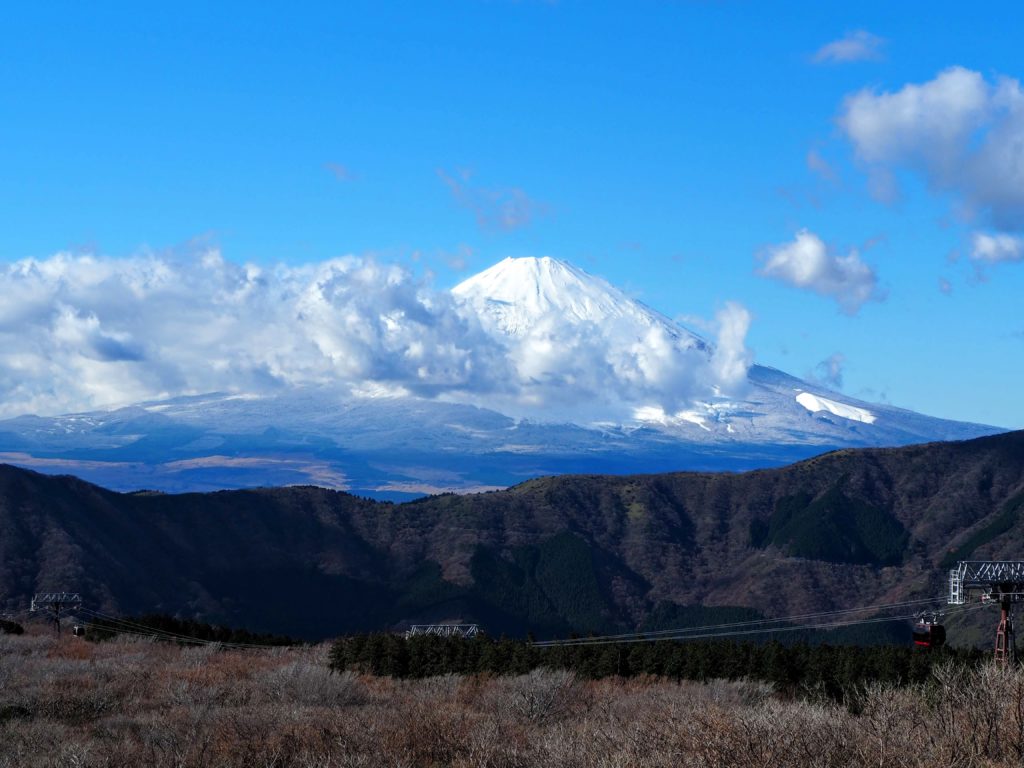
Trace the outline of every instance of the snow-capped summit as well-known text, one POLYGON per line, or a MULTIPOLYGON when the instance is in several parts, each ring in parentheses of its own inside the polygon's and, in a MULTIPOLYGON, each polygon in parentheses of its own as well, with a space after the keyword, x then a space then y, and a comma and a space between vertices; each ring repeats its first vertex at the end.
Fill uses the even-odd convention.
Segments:
POLYGON ((960 425, 880 404, 867 403, 779 371, 749 362, 741 337, 709 342, 602 279, 562 260, 543 258, 508 258, 457 285, 451 292, 485 329, 507 346, 508 356, 518 374, 520 391, 536 395, 535 400, 560 403, 559 412, 584 427, 602 419, 580 420, 572 405, 579 404, 591 413, 605 409, 608 420, 619 424, 629 421, 697 443, 791 443, 833 445, 894 445, 920 440, 966 437, 980 434, 977 425, 960 425), (731 354, 741 367, 733 366, 731 379, 722 375, 721 357, 731 354), (572 392, 574 396, 557 399, 561 391, 572 392))
POLYGON ((606 281, 564 261, 546 257, 510 257, 460 283, 451 291, 455 297, 473 308, 485 326, 512 336, 521 336, 527 333, 542 319, 557 316, 559 320, 571 324, 592 323, 598 326, 633 326, 637 336, 642 337, 650 328, 661 328, 672 338, 685 341, 687 346, 706 349, 707 343, 698 336, 626 294, 606 281))

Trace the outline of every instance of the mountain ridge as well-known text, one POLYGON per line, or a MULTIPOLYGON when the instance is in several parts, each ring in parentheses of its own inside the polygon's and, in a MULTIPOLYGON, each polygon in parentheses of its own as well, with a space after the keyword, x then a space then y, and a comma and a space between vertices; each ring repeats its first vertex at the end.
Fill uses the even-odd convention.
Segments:
POLYGON ((311 486, 174 495, 117 494, 73 478, 43 475, 3 465, 0 471, 0 608, 21 609, 35 590, 76 589, 105 612, 161 611, 311 637, 400 626, 413 621, 477 620, 494 632, 551 634, 634 629, 696 608, 747 609, 777 616, 926 597, 943 598, 950 558, 1018 559, 1024 549, 1024 431, 967 441, 882 449, 844 449, 786 467, 738 473, 680 473, 622 476, 577 475, 532 479, 505 491, 429 497, 403 504, 384 503, 311 486))

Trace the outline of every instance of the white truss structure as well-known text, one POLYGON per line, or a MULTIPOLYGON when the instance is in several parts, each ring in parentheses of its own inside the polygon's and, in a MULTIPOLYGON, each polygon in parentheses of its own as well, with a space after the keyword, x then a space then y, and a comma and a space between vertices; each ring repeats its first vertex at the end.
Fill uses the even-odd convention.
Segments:
POLYGON ((467 639, 475 637, 479 634, 479 627, 475 624, 425 624, 421 625, 413 625, 406 631, 405 636, 407 639, 419 635, 433 635, 443 637, 457 637, 467 639))

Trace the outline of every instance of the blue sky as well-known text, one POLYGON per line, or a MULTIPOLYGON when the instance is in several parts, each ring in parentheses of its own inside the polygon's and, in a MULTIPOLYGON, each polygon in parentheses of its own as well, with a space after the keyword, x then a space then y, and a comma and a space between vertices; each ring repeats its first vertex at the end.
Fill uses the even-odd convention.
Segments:
POLYGON ((754 315, 747 341, 759 361, 798 375, 840 373, 843 393, 946 417, 1023 428, 1024 340, 1021 179, 1012 166, 1013 137, 1024 137, 1011 79, 1023 76, 1018 39, 1024 9, 1010 2, 983 13, 954 3, 810 3, 654 2, 465 2, 175 5, 152 11, 124 3, 21 5, 6 10, 0 51, 0 261, 9 262, 68 250, 116 257, 214 242, 230 262, 298 265, 350 253, 403 263, 445 288, 507 256, 554 255, 607 278, 667 315, 710 318, 728 301, 740 302, 754 315), (940 104, 965 123, 964 133, 941 142, 927 107, 905 122, 876 123, 910 103, 913 85, 959 95, 964 90, 941 75, 959 66, 986 95, 984 105, 940 104), (800 284, 787 251, 804 229, 820 241, 826 273, 800 284), (989 139, 999 143, 993 165, 967 157, 989 139), (866 89, 868 96, 855 129, 846 99, 866 89), (855 249, 856 274, 839 265, 855 249))

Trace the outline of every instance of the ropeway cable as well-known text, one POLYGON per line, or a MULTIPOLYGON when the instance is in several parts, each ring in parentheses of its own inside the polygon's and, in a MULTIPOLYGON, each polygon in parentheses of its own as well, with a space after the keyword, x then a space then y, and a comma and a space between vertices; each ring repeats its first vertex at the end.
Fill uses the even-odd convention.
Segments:
MULTIPOLYGON (((807 619, 868 611, 876 611, 906 607, 913 605, 932 604, 942 602, 938 599, 921 599, 888 604, 883 604, 846 609, 840 609, 782 617, 740 621, 663 630, 656 630, 644 632, 634 632, 597 636, 585 638, 572 638, 582 640, 600 640, 616 638, 630 638, 642 634, 646 636, 675 634, 683 632, 732 627, 749 626, 760 624, 802 620, 807 619)), ((546 642, 561 642, 559 641, 539 641, 537 645, 546 642)))
MULTIPOLYGON (((738 628, 764 624, 797 621, 871 611, 889 610, 917 605, 941 603, 940 599, 928 598, 892 603, 793 615, 786 617, 770 618, 732 622, 645 632, 634 632, 604 635, 582 638, 570 638, 566 641, 577 641, 581 644, 588 642, 602 641, 621 638, 626 639, 635 638, 639 635, 650 637, 672 635, 716 629, 738 628)), ((534 645, 559 644, 566 642, 562 640, 535 641, 534 645)))
POLYGON ((274 646, 205 639, 173 632, 152 627, 107 615, 91 609, 83 609, 83 611, 93 615, 105 623, 101 624, 92 623, 97 629, 107 629, 112 631, 138 634, 148 636, 153 636, 170 641, 206 645, 214 645, 227 648, 250 649, 267 649, 287 646, 274 646))
MULTIPOLYGON (((809 631, 905 620, 915 618, 916 614, 856 619, 823 623, 812 623, 801 625, 705 633, 701 634, 683 634, 655 637, 635 635, 625 638, 595 638, 587 643, 587 638, 573 639, 561 641, 547 641, 543 643, 534 643, 535 647, 549 647, 592 646, 657 642, 662 641, 686 641, 704 639, 719 639, 740 636, 781 632, 809 631)), ((973 605, 947 612, 958 615, 986 607, 982 605, 973 605)))
MULTIPOLYGON (((792 626, 729 630, 696 634, 681 633, 653 637, 637 633, 625 638, 578 638, 563 640, 547 641, 535 644, 540 647, 580 646, 625 643, 727 638, 737 636, 780 632, 807 631, 838 628, 863 624, 882 623, 906 620, 916 618, 917 614, 899 615, 802 624, 792 626)), ((984 607, 977 605, 949 611, 948 614, 957 614, 984 607)))
POLYGON ((214 640, 195 637, 156 628, 107 615, 92 609, 83 608, 81 612, 89 614, 101 620, 102 624, 93 622, 92 625, 99 629, 107 629, 114 632, 155 637, 169 641, 205 645, 215 645, 221 647, 236 649, 258 649, 263 650, 288 647, 214 640), (118 626, 109 626, 113 624, 118 626))
POLYGON ((183 644, 201 645, 220 644, 205 639, 169 632, 155 628, 123 621, 103 615, 92 615, 92 620, 85 622, 87 627, 99 630, 103 630, 118 634, 133 635, 158 640, 183 644))
MULTIPOLYGON (((905 620, 915 618, 916 614, 860 619, 782 627, 776 627, 697 634, 665 636, 657 637, 635 636, 630 638, 598 640, 591 642, 581 642, 579 640, 551 641, 539 647, 555 647, 626 644, 646 642, 675 641, 686 641, 702 639, 719 639, 740 636, 781 632, 825 630, 852 626, 905 620)), ((967 607, 950 613, 962 613, 984 607, 979 605, 967 607)))
POLYGON ((112 626, 108 623, 100 624, 93 622, 86 622, 87 626, 112 632, 118 635, 128 635, 158 641, 198 647, 214 647, 226 650, 271 650, 277 648, 273 646, 266 646, 244 645, 192 637, 162 634, 152 629, 138 630, 129 629, 122 626, 112 626))

